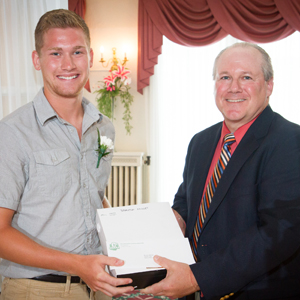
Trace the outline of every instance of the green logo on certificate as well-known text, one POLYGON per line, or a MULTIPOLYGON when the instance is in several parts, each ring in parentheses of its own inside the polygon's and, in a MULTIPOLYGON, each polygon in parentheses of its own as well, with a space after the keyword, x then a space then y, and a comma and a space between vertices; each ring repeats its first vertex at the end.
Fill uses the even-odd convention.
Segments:
POLYGON ((109 245, 109 249, 111 250, 115 250, 120 249, 119 244, 115 242, 113 242, 109 245))

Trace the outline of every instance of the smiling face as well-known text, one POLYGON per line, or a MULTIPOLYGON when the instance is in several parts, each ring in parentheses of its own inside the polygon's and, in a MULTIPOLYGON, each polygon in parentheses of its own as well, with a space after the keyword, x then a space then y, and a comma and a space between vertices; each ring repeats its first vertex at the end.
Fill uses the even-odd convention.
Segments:
POLYGON ((70 98, 77 98, 82 95, 83 88, 88 79, 89 74, 89 70, 92 65, 93 59, 93 51, 89 48, 84 34, 82 30, 77 28, 51 28, 43 35, 43 46, 41 49, 39 54, 35 51, 33 51, 32 56, 33 63, 36 70, 41 70, 44 84, 44 93, 47 99, 51 102, 51 99, 70 98))
POLYGON ((263 58, 261 53, 256 49, 250 46, 246 47, 237 46, 225 50, 219 58, 216 65, 215 90, 215 99, 217 107, 223 115, 227 126, 232 133, 243 125, 249 122, 262 112, 268 104, 273 87, 273 77, 266 83, 262 69, 263 58))

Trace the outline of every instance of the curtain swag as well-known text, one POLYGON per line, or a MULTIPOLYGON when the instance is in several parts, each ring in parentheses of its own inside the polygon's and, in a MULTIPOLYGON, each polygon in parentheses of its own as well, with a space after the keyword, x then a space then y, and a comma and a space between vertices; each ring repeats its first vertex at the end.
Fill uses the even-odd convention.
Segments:
POLYGON ((69 10, 73 11, 74 12, 80 16, 84 19, 86 10, 86 0, 68 0, 68 6, 69 10))
POLYGON ((138 25, 138 90, 142 95, 144 87, 149 86, 149 82, 150 76, 154 74, 154 66, 157 64, 158 56, 161 52, 162 43, 164 35, 170 40, 181 45, 190 46, 205 46, 223 39, 225 36, 230 35, 240 40, 256 43, 267 43, 282 39, 290 35, 297 30, 300 31, 300 0, 139 0, 138 25))

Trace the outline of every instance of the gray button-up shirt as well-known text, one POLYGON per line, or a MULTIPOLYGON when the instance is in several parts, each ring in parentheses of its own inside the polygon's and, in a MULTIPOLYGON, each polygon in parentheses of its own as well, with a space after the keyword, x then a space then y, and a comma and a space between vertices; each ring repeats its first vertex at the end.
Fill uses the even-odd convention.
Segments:
MULTIPOLYGON (((102 136, 106 136, 114 141, 114 127, 108 118, 100 113, 95 107, 84 98, 82 102, 84 113, 82 128, 82 136, 80 141, 75 127, 60 118, 52 108, 41 90, 32 102, 22 107, 0 121, 0 207, 8 208, 16 211, 12 221, 12 226, 42 245, 66 252, 88 255, 101 253, 101 249, 96 227, 96 210, 102 207, 102 202, 111 169, 112 152, 101 159, 99 168, 96 168, 98 156, 96 152, 97 146, 97 127, 102 136)), ((28 278, 51 273, 59 273, 52 270, 39 269, 20 265, 3 259, 0 265, 0 272, 4 277, 23 278, 28 278)))

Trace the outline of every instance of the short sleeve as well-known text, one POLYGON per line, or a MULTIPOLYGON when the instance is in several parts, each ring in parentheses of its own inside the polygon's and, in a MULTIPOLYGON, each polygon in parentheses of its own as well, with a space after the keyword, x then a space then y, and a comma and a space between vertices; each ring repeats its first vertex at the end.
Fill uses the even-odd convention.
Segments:
POLYGON ((0 123, 0 192, 0 207, 3 207, 11 209, 16 210, 19 204, 20 199, 24 191, 26 180, 26 167, 27 169, 26 160, 26 156, 22 150, 22 141, 18 140, 16 132, 10 126, 5 123, 0 123))

